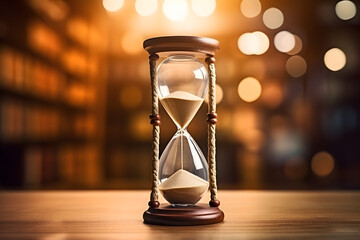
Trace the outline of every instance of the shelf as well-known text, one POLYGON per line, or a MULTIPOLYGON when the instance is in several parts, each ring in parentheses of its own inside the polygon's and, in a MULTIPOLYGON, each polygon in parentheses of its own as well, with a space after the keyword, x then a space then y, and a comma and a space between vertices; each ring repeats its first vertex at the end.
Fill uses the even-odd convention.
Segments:
POLYGON ((80 138, 82 137, 65 137, 61 136, 63 137, 58 137, 55 139, 36 139, 30 140, 32 139, 27 139, 15 140, 7 141, 0 139, 0 145, 3 146, 19 146, 19 147, 32 145, 51 146, 57 146, 63 144, 70 144, 74 145, 79 144, 85 144, 96 143, 96 139, 90 139, 86 137, 80 138))
POLYGON ((80 80, 83 79, 88 78, 87 74, 83 74, 83 75, 76 74, 66 69, 66 67, 62 65, 61 61, 59 59, 55 60, 47 57, 36 51, 35 50, 21 44, 19 44, 7 39, 0 39, 0 48, 2 44, 3 45, 11 47, 16 50, 25 54, 27 56, 26 57, 35 59, 41 63, 45 64, 63 73, 67 76, 68 76, 68 79, 74 79, 78 81, 85 82, 87 82, 84 80, 80 80))
POLYGON ((79 111, 83 113, 90 112, 91 112, 95 109, 83 106, 77 106, 64 102, 59 98, 58 99, 52 98, 47 98, 43 96, 32 94, 30 92, 19 90, 12 88, 8 88, 0 85, 0 87, 1 99, 8 98, 15 98, 21 100, 22 100, 28 104, 38 104, 45 107, 54 107, 60 109, 72 111, 79 111))
POLYGON ((101 70, 93 72, 104 65, 97 67, 95 63, 100 62, 104 55, 94 51, 88 35, 84 35, 84 42, 76 40, 76 27, 70 35, 67 26, 72 17, 84 19, 85 24, 97 24, 89 21, 89 16, 77 14, 68 1, 62 2, 68 5, 68 13, 61 21, 56 21, 49 17, 43 8, 50 7, 44 3, 36 1, 42 10, 33 9, 26 1, 11 1, 7 3, 0 3, 0 13, 1 23, 5 25, 6 30, 0 38, 0 159, 0 169, 4 169, 0 175, 0 188, 36 188, 41 189, 54 184, 73 186, 80 182, 82 187, 87 187, 95 181, 100 182, 101 171, 100 160, 103 156, 103 146, 102 131, 104 131, 102 114, 105 107, 105 101, 99 98, 106 84, 105 80, 100 77, 101 70), (91 80, 101 78, 98 82, 91 80))

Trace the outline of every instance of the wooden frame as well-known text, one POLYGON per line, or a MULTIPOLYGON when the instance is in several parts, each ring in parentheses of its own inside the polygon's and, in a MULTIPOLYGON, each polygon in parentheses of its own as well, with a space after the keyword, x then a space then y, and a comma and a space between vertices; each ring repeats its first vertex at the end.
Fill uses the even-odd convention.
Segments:
POLYGON ((144 41, 143 46, 145 50, 149 52, 149 59, 152 94, 152 113, 150 116, 150 122, 153 126, 152 157, 152 189, 149 204, 149 209, 145 211, 143 217, 145 223, 164 225, 197 225, 210 224, 222 222, 224 218, 224 214, 218 207, 220 203, 217 198, 216 167, 215 125, 217 121, 216 106, 216 97, 215 86, 216 82, 215 65, 215 60, 214 56, 215 52, 220 46, 217 40, 209 38, 192 36, 167 36, 148 39, 144 41), (159 152, 160 122, 156 66, 156 62, 159 58, 159 55, 166 57, 176 54, 185 54, 183 53, 192 55, 199 58, 205 58, 205 61, 208 65, 209 77, 209 109, 207 123, 208 121, 208 150, 209 182, 211 198, 208 206, 200 206, 177 208, 169 206, 161 207, 158 198, 158 186, 159 152))

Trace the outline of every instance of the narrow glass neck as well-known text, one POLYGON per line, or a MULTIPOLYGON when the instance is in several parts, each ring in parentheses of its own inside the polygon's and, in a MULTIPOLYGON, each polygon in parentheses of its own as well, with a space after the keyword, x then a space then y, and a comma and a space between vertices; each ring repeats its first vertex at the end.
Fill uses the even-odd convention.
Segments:
POLYGON ((176 135, 185 135, 190 134, 188 133, 186 128, 178 128, 175 134, 176 135))
POLYGON ((175 124, 177 128, 177 131, 183 130, 187 130, 186 129, 190 122, 186 124, 186 125, 182 127, 173 119, 172 119, 175 124))

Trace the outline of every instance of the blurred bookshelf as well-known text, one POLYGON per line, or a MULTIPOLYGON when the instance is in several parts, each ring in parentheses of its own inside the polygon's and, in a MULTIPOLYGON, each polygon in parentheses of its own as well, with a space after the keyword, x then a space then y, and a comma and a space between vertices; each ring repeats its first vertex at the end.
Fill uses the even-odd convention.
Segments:
MULTIPOLYGON (((341 20, 334 11, 338 0, 302 1, 261 1, 261 9, 256 17, 248 18, 240 8, 241 1, 216 1, 216 10, 207 17, 198 16, 192 9, 182 22, 172 22, 160 8, 164 1, 157 1, 158 7, 152 15, 144 16, 135 5, 135 1, 127 1, 116 11, 106 11, 101 0, 15 0, 0 2, 0 189, 149 189, 151 182, 151 146, 152 128, 148 119, 151 109, 151 94, 148 57, 142 46, 144 40, 151 37, 170 35, 196 35, 214 38, 220 41, 221 49, 216 53, 217 93, 217 172, 219 188, 262 189, 359 189, 360 183, 358 153, 360 126, 359 76, 358 59, 360 31, 353 31, 360 26, 360 14, 348 20, 341 20), (247 36, 255 36, 255 31, 268 40, 261 44, 266 51, 258 54, 248 53, 239 46, 239 40, 247 36), (326 65, 325 55, 335 48, 346 56, 343 68, 335 72, 326 65), (275 8, 285 16, 277 29, 269 28, 262 17, 270 8, 275 8), (285 31, 295 39, 294 48, 286 52, 276 46, 274 38, 285 31), (261 86, 260 91, 252 89, 251 84, 243 88, 256 99, 248 102, 238 88, 246 79, 261 86)), ((207 105, 205 102, 187 129, 206 156, 207 142, 207 105)), ((177 129, 161 105, 160 153, 165 148, 177 129)), ((337 62, 338 56, 333 56, 333 61, 337 62)))
POLYGON ((106 81, 106 35, 106 28, 98 18, 84 9, 72 6, 70 1, 53 1, 26 0, 22 1, 1 1, 0 6, 0 145, 0 188, 94 188, 102 182, 102 162, 104 139, 104 121, 106 81))

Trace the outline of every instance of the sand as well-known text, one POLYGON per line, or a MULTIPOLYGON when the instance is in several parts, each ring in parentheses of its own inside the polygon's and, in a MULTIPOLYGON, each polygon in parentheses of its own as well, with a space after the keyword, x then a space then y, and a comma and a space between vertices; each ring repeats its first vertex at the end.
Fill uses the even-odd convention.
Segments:
POLYGON ((173 120, 175 122, 182 128, 186 127, 190 122, 193 118, 204 100, 201 98, 190 93, 182 91, 176 91, 161 99, 160 100, 162 104, 170 116, 173 120))
POLYGON ((209 185, 207 181, 185 170, 181 169, 172 175, 164 182, 159 185, 159 189, 162 194, 167 201, 172 204, 195 204, 201 199, 203 195, 207 190, 209 185))

